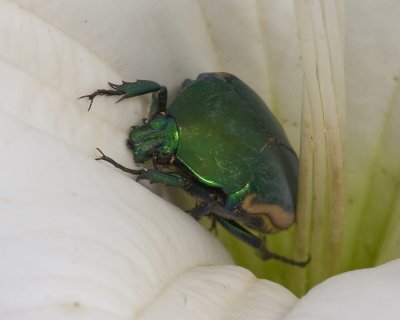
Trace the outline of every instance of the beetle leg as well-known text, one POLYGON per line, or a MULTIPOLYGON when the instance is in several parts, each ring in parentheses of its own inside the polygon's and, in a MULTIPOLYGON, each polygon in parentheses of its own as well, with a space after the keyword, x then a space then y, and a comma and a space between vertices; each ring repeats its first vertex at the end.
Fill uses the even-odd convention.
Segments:
POLYGON ((191 213, 192 217, 198 220, 203 216, 207 215, 211 213, 216 217, 229 220, 237 220, 241 217, 235 211, 231 211, 223 207, 217 198, 213 198, 208 196, 202 203, 194 208, 191 213))
POLYGON ((215 216, 216 221, 225 229, 234 236, 240 240, 243 241, 252 247, 256 249, 257 249, 263 244, 261 239, 260 239, 251 233, 233 220, 227 219, 217 216, 215 216))
POLYGON ((224 207, 223 205, 215 203, 214 207, 213 208, 213 214, 223 219, 230 220, 239 221, 243 220, 243 215, 240 211, 234 210, 230 210, 224 207))
POLYGON ((310 262, 311 258, 310 256, 304 261, 298 261, 282 256, 270 251, 266 246, 264 240, 256 236, 243 227, 239 224, 233 220, 229 220, 222 218, 218 216, 215 216, 216 219, 221 225, 223 227, 234 236, 240 240, 246 243, 257 250, 257 254, 259 255, 262 260, 266 260, 273 259, 295 266, 304 267, 310 262))
POLYGON ((179 188, 183 188, 187 185, 188 181, 187 179, 178 174, 171 173, 158 170, 154 169, 150 169, 145 171, 144 170, 140 173, 136 179, 136 181, 144 180, 148 180, 151 183, 159 183, 168 186, 178 187, 179 188))
POLYGON ((137 170, 128 168, 120 164, 113 159, 107 156, 98 148, 96 148, 100 153, 102 155, 94 160, 98 160, 105 161, 111 164, 115 167, 125 172, 129 173, 133 175, 139 175, 145 170, 141 169, 137 170))
POLYGON ((154 93, 150 111, 149 117, 151 117, 156 113, 165 111, 166 107, 167 95, 167 91, 166 87, 159 84, 153 81, 147 80, 138 80, 135 82, 128 82, 122 81, 122 84, 119 85, 108 82, 109 86, 113 89, 99 89, 95 91, 91 94, 79 97, 79 99, 83 98, 87 98, 90 100, 90 104, 88 110, 89 111, 92 105, 93 101, 96 96, 101 95, 111 96, 118 95, 123 96, 115 102, 118 102, 127 98, 138 96, 149 93, 154 93))
POLYGON ((101 153, 101 156, 95 159, 96 160, 106 161, 122 171, 129 173, 133 175, 137 175, 136 181, 147 180, 151 183, 159 183, 163 184, 167 186, 172 186, 176 187, 183 188, 190 182, 185 178, 178 174, 170 173, 154 169, 147 170, 143 169, 139 169, 137 170, 128 168, 120 164, 113 159, 104 154, 99 148, 95 148, 101 153))
POLYGON ((124 93, 124 92, 116 90, 103 89, 99 89, 95 91, 92 94, 80 96, 78 99, 87 98, 90 100, 90 105, 89 103, 88 112, 91 109, 94 98, 99 95, 113 96, 114 95, 123 95, 124 93))
POLYGON ((153 92, 152 97, 152 99, 149 113, 148 117, 150 120, 153 116, 162 112, 166 112, 167 94, 167 90, 165 86, 160 86, 160 88, 157 92, 153 92))
MULTIPOLYGON (((169 172, 165 172, 161 170, 155 169, 151 169, 147 170, 143 169, 131 169, 124 166, 120 164, 113 159, 104 154, 100 148, 96 148, 100 153, 102 155, 94 160, 98 160, 105 161, 111 164, 115 167, 125 172, 129 173, 133 175, 137 175, 136 181, 147 180, 151 183, 159 183, 168 186, 172 186, 184 189, 187 192, 194 197, 200 200, 204 203, 212 204, 213 208, 217 205, 215 200, 216 196, 201 186, 194 183, 190 180, 178 173, 169 172)), ((200 218, 204 213, 198 217, 200 218)))
POLYGON ((303 261, 299 261, 291 259, 281 255, 271 252, 266 246, 264 241, 260 239, 262 243, 262 245, 258 248, 257 249, 257 253, 259 257, 263 260, 273 259, 278 260, 287 264, 301 267, 305 267, 311 260, 311 256, 309 255, 307 259, 303 261))
POLYGON ((204 203, 204 202, 199 205, 196 205, 193 209, 185 211, 186 212, 192 216, 195 220, 200 220, 203 216, 208 215, 211 220, 210 227, 208 228, 210 232, 212 232, 216 235, 218 235, 217 225, 217 221, 215 215, 210 213, 212 213, 212 212, 210 203, 204 203))
POLYGON ((202 217, 211 213, 215 204, 212 202, 202 202, 202 203, 198 205, 193 209, 189 212, 192 217, 196 220, 198 220, 202 217))
POLYGON ((215 215, 212 215, 210 216, 211 220, 211 224, 209 228, 209 231, 214 233, 217 237, 218 233, 217 226, 217 220, 215 215))
POLYGON ((216 195, 214 194, 209 190, 198 184, 191 182, 189 182, 185 187, 185 191, 190 195, 196 199, 202 201, 200 202, 213 203, 215 202, 216 195))

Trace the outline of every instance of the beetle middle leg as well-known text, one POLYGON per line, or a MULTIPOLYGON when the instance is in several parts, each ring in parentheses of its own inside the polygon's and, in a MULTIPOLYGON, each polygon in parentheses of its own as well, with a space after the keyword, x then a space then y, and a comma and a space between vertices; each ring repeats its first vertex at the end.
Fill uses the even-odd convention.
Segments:
POLYGON ((111 164, 115 167, 127 173, 137 176, 135 181, 147 180, 151 183, 157 183, 162 184, 166 186, 171 186, 181 188, 183 189, 196 198, 201 200, 203 202, 211 202, 213 198, 210 196, 209 192, 200 186, 198 186, 193 182, 189 179, 178 173, 172 172, 165 172, 161 170, 157 169, 131 169, 124 166, 118 163, 118 162, 104 154, 100 148, 95 148, 100 152, 101 156, 95 159, 98 160, 105 161, 111 164))
POLYGON ((134 175, 139 175, 145 170, 141 169, 131 169, 124 166, 120 164, 113 159, 104 154, 101 149, 97 148, 96 148, 101 155, 100 157, 94 158, 96 159, 94 160, 105 161, 111 164, 115 167, 119 169, 124 172, 134 175))

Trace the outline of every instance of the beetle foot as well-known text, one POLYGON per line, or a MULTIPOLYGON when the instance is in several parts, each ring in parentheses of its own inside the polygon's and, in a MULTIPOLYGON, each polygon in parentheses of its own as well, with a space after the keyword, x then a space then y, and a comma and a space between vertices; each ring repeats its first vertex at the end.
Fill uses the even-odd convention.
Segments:
POLYGON ((270 250, 266 247, 264 242, 263 241, 260 247, 259 247, 257 251, 257 255, 263 260, 267 260, 271 259, 278 260, 287 264, 300 267, 304 267, 308 265, 308 264, 311 260, 311 255, 309 255, 307 259, 303 261, 299 261, 279 255, 273 252, 269 251, 270 250))
POLYGON ((109 163, 113 165, 115 167, 123 171, 133 175, 139 175, 145 170, 141 169, 137 170, 128 168, 120 164, 113 159, 104 154, 101 149, 97 148, 96 147, 97 151, 102 155, 99 157, 95 158, 95 160, 108 162, 109 163))
MULTIPOLYGON (((79 99, 88 98, 90 102, 88 109, 89 112, 91 108, 93 103, 94 98, 99 95, 113 96, 116 95, 124 95, 125 93, 119 90, 111 90, 103 89, 99 89, 88 95, 84 95, 78 98, 79 99)), ((117 102, 121 100, 121 99, 117 101, 117 102)))

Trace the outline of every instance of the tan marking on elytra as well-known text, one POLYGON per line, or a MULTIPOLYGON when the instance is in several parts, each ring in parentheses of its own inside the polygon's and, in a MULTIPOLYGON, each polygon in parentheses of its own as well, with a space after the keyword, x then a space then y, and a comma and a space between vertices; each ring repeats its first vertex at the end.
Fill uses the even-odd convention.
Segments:
POLYGON ((274 204, 263 203, 259 203, 255 202, 256 194, 252 193, 244 198, 244 200, 242 204, 242 208, 249 214, 255 215, 259 215, 263 218, 265 225, 262 231, 269 233, 277 232, 283 229, 286 229, 293 224, 295 216, 293 212, 288 212, 278 205, 274 204))
POLYGON ((225 78, 232 77, 232 74, 226 72, 220 71, 222 72, 214 72, 217 74, 225 78))

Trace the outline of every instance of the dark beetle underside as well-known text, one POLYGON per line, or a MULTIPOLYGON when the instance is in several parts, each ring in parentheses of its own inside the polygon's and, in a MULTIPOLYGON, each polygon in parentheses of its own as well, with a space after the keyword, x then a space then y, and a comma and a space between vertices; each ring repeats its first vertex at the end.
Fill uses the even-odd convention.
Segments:
POLYGON ((260 257, 265 260, 273 258, 297 266, 304 266, 310 261, 296 261, 271 252, 266 247, 263 239, 248 231, 246 227, 262 233, 273 233, 288 228, 295 220, 295 202, 297 195, 298 159, 288 141, 282 128, 268 108, 255 92, 235 76, 225 73, 207 73, 199 75, 196 80, 186 80, 181 91, 173 102, 167 107, 167 88, 147 79, 134 82, 124 82, 120 85, 110 84, 111 90, 100 89, 90 95, 82 96, 90 99, 90 107, 96 95, 121 95, 123 99, 149 93, 153 94, 149 115, 142 125, 133 127, 129 136, 128 145, 132 150, 136 163, 143 163, 148 160, 152 160, 153 168, 137 170, 125 168, 104 154, 98 159, 107 161, 122 170, 137 176, 137 180, 145 179, 155 183, 181 188, 197 199, 197 206, 189 213, 196 219, 206 215, 210 216, 233 235, 256 249, 260 257))

